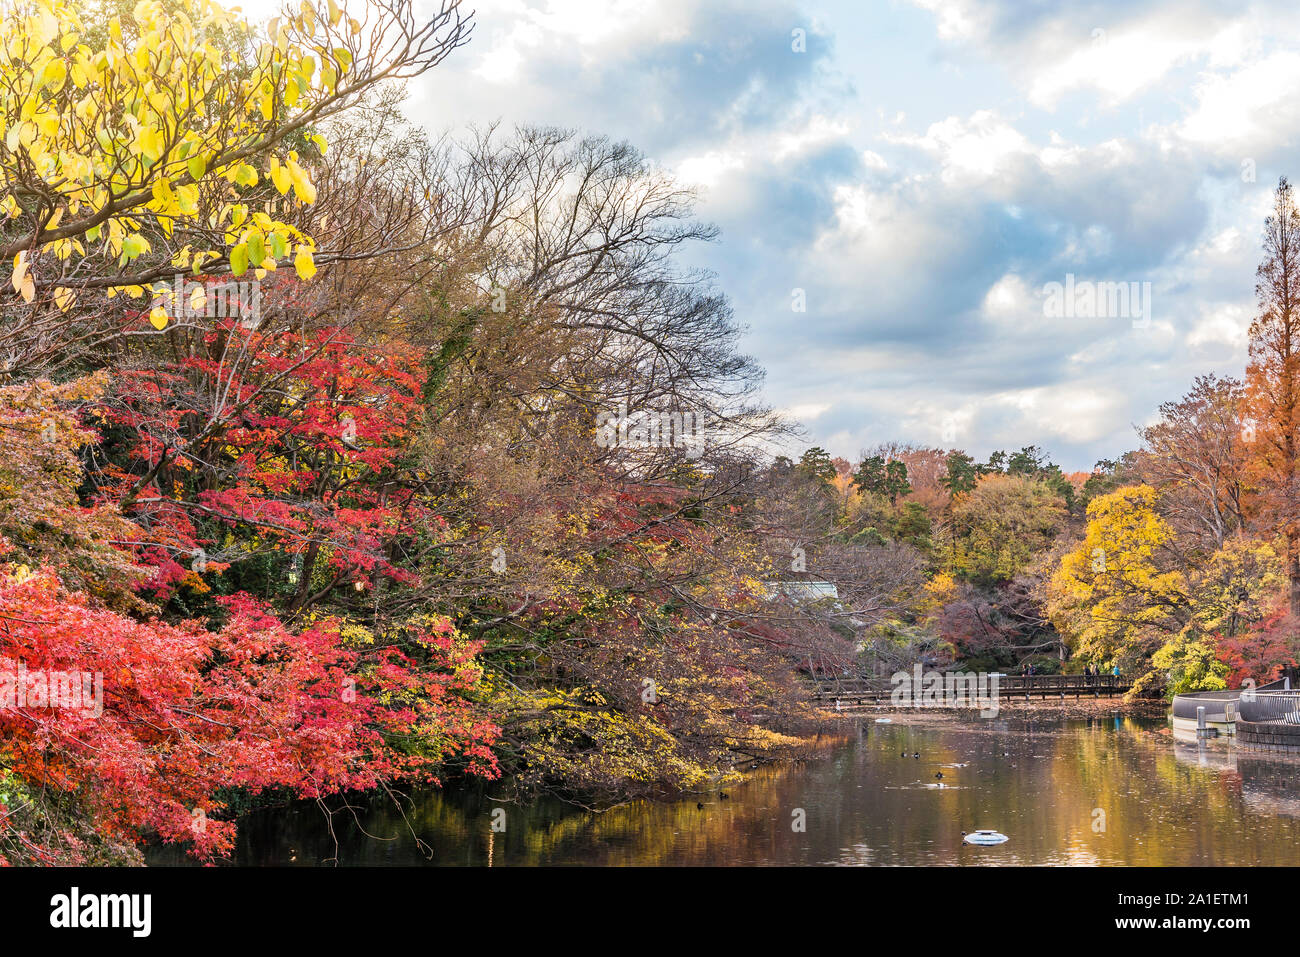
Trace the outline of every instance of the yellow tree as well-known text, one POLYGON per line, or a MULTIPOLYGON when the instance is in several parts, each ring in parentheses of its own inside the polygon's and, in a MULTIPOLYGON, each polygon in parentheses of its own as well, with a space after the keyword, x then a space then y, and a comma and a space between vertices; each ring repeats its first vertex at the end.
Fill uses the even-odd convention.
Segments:
POLYGON ((1230 654, 1224 654, 1224 640, 1236 639, 1239 648, 1243 637, 1257 631, 1279 596, 1285 597, 1287 589, 1284 568, 1285 542, 1276 545, 1235 536, 1201 565, 1188 571, 1188 603, 1192 616, 1182 629, 1152 656, 1153 684, 1167 684, 1170 693, 1227 688, 1230 654))
MULTIPOLYGON (((445 0, 431 21, 417 22, 407 1, 369 5, 361 18, 351 16, 333 0, 301 2, 291 15, 256 28, 209 0, 141 0, 130 12, 92 20, 84 5, 58 0, 0 0, 6 24, 16 24, 0 47, 0 259, 12 262, 10 314, 0 335, 10 372, 85 337, 71 331, 78 319, 103 310, 103 296, 123 291, 143 297, 146 285, 187 273, 268 270, 290 261, 304 279, 316 270, 315 244, 297 207, 316 200, 307 155, 326 149, 318 125, 379 82, 412 76, 435 64, 466 39, 468 28, 458 11, 459 0, 445 0)), ((160 329, 167 322, 167 302, 156 302, 151 318, 160 329)))
POLYGON ((1059 569, 1048 584, 1048 612, 1054 624, 1079 655, 1094 660, 1119 661, 1128 669, 1145 668, 1152 655, 1187 622, 1189 612, 1186 582, 1172 558, 1173 530, 1156 509, 1157 492, 1146 485, 1126 487, 1094 499, 1087 508, 1088 525, 1083 541, 1063 556, 1059 569))

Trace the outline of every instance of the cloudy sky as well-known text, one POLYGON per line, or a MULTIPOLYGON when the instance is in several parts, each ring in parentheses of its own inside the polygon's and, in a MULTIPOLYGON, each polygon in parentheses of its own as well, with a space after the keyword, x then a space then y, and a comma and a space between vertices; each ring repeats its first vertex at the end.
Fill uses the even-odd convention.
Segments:
POLYGON ((1263 218, 1279 174, 1300 175, 1300 22, 1291 1, 1133 0, 1055 3, 991 0, 479 0, 473 42, 420 82, 410 109, 433 132, 492 120, 573 126, 627 140, 702 189, 701 216, 721 226, 721 238, 690 255, 713 271, 748 331, 744 346, 767 370, 767 400, 804 423, 808 441, 848 458, 885 439, 963 447, 982 457, 993 449, 1038 443, 1071 470, 1135 446, 1133 426, 1148 421, 1159 402, 1180 396, 1198 373, 1242 374, 1263 218), (1047 315, 1044 287, 1070 275, 1079 283, 1150 283, 1147 322, 1120 315, 1047 315), (804 290, 806 313, 793 309, 795 289, 804 290))

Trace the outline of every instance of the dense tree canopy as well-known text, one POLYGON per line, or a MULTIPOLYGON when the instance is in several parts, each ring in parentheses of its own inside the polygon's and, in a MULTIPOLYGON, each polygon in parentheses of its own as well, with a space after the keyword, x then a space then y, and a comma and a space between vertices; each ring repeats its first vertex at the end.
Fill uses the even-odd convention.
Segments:
POLYGON ((179 842, 204 859, 230 851, 239 807, 296 796, 321 800, 472 774, 593 806, 713 786, 798 744, 821 721, 805 679, 928 665, 1063 668, 1119 664, 1145 693, 1267 679, 1295 661, 1295 500, 1294 203, 1284 180, 1268 225, 1247 380, 1205 377, 1140 433, 1141 446, 1084 474, 1066 474, 1035 444, 988 456, 888 441, 847 462, 818 447, 797 451, 794 427, 760 401, 762 373, 740 347, 742 328, 710 276, 683 266, 682 250, 717 233, 696 218, 694 193, 627 143, 567 129, 491 126, 434 142, 402 120, 400 81, 431 69, 468 39, 470 23, 453 0, 422 16, 407 2, 304 3, 258 27, 206 0, 76 5, 55 0, 8 0, 5 20, 22 25, 0 45, 0 241, 10 273, 0 301, 0 692, 18 697, 0 709, 0 863, 136 862, 145 841, 179 842))

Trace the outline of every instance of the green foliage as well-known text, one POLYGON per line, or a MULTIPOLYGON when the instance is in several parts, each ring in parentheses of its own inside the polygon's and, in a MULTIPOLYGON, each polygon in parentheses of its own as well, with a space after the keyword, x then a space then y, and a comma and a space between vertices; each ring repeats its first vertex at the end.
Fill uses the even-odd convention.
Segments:
POLYGON ((987 475, 980 480, 974 490, 954 503, 952 515, 954 546, 951 562, 953 572, 972 582, 985 585, 1009 581, 1025 570, 1050 547, 1064 520, 1065 508, 1055 490, 1039 480, 1009 475, 987 475))
POLYGON ((1166 671, 1167 680, 1166 693, 1170 696, 1189 692, 1221 690, 1227 687, 1225 679, 1229 671, 1228 666, 1218 659, 1214 642, 1207 637, 1194 638, 1185 630, 1157 651, 1152 657, 1151 662, 1153 669, 1166 671))
POLYGON ((888 499, 892 506, 900 496, 906 496, 912 489, 907 480, 907 465, 899 459, 886 460, 884 456, 877 455, 865 459, 858 467, 853 476, 853 483, 865 492, 882 496, 888 499))
POLYGON ((1120 464, 1114 460, 1102 459, 1095 464, 1093 472, 1084 482, 1080 495, 1080 504, 1085 510, 1090 502, 1097 497, 1114 491, 1123 484, 1122 468, 1120 464))
POLYGON ((929 558, 935 548, 932 540, 933 526, 928 509, 920 502, 905 502, 898 515, 895 527, 895 539, 913 546, 929 558))
POLYGON ((948 456, 946 463, 947 469, 947 474, 944 480, 944 485, 954 496, 972 491, 975 487, 981 473, 981 468, 970 455, 962 452, 954 452, 948 456))
POLYGON ((1063 475, 1060 468, 1048 460, 1046 452, 1031 444, 1010 455, 1001 451, 991 454, 989 462, 981 469, 987 474, 1003 474, 1036 480, 1044 484, 1063 500, 1068 512, 1074 505, 1074 487, 1063 475))
POLYGON ((804 452, 796 468, 801 474, 828 484, 833 481, 836 475, 836 470, 828 452, 820 447, 813 447, 804 452))

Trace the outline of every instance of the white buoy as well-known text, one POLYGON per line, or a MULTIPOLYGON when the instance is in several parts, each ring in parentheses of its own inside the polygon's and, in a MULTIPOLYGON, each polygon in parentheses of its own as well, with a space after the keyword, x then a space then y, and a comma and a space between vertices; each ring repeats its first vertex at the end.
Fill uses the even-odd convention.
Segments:
POLYGON ((1007 836, 996 831, 987 829, 981 829, 965 836, 964 841, 967 843, 979 845, 995 845, 1003 843, 1009 840, 1007 836))

